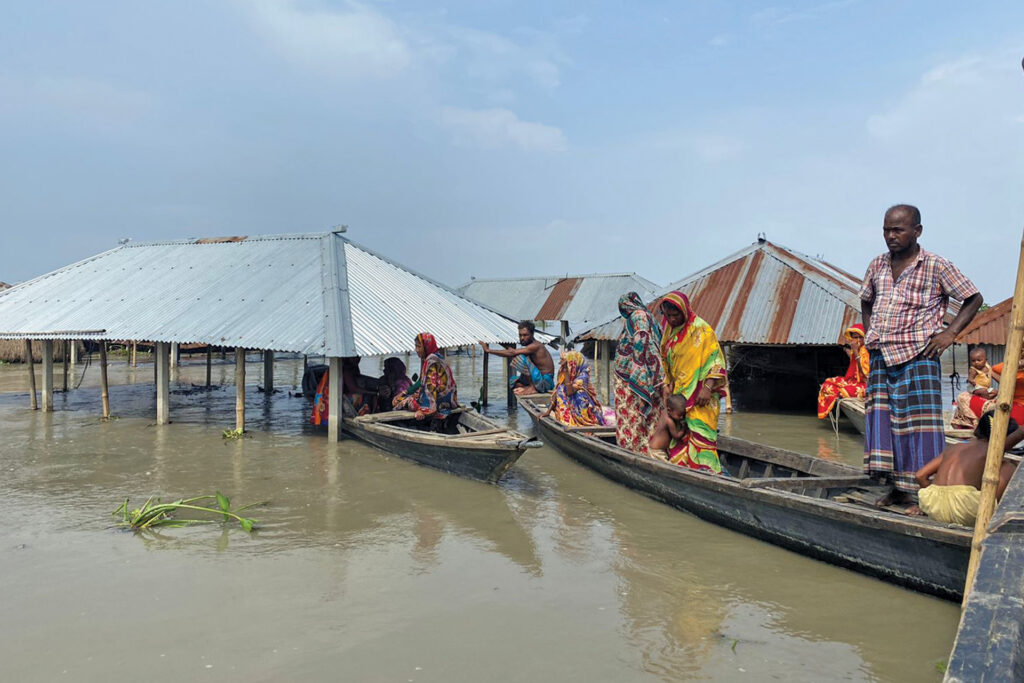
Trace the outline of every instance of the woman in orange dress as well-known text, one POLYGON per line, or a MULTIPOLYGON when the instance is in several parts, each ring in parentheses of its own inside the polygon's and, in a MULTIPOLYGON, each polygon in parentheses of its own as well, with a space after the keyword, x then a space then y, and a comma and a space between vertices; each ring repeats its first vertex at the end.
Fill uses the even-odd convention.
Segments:
POLYGON ((867 379, 869 372, 869 355, 867 350, 864 346, 864 329, 862 324, 854 324, 844 332, 844 336, 850 345, 850 365, 845 375, 841 377, 832 377, 825 380, 820 389, 818 401, 818 416, 820 420, 828 416, 840 398, 859 398, 865 396, 867 379))

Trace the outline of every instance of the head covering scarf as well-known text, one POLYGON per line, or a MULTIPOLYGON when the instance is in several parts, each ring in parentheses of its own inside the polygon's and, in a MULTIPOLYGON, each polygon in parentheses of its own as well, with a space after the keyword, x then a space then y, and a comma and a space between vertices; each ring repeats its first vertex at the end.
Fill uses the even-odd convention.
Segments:
POLYGON ((450 367, 446 361, 438 352, 438 346, 433 334, 424 332, 417 335, 416 339, 423 348, 424 356, 418 381, 410 386, 408 390, 394 399, 393 404, 394 408, 416 411, 438 418, 445 418, 458 406, 456 381, 450 367))
POLYGON ((630 292, 619 299, 618 309, 624 320, 624 327, 616 346, 615 373, 641 401, 641 410, 646 416, 650 416, 657 392, 661 392, 661 386, 664 382, 664 373, 659 351, 661 339, 661 330, 637 293, 630 292))
POLYGON ((844 335, 847 340, 852 340, 852 337, 859 336, 863 340, 865 337, 865 331, 863 325, 859 323, 852 325, 844 331, 844 335))
POLYGON ((662 304, 668 303, 682 312, 684 316, 684 321, 682 325, 676 328, 668 329, 668 324, 667 319, 663 318, 662 324, 664 328, 661 343, 663 348, 672 344, 679 340, 683 339, 697 316, 693 310, 687 295, 680 291, 676 290, 663 296, 660 302, 662 304))
POLYGON ((397 357, 390 357, 384 360, 383 369, 383 381, 392 389, 393 395, 405 392, 412 383, 407 376, 407 368, 403 361, 397 357))

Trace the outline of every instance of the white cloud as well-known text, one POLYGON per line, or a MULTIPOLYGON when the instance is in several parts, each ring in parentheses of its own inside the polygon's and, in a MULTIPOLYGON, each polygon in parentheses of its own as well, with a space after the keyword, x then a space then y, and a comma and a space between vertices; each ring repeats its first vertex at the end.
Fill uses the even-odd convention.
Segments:
POLYGON ((566 61, 559 51, 543 43, 526 45, 497 34, 470 28, 449 26, 447 32, 459 51, 463 52, 466 72, 472 78, 490 82, 503 82, 517 76, 524 76, 535 85, 548 90, 553 90, 561 84, 560 62, 566 61))
POLYGON ((527 151, 564 151, 567 146, 564 134, 559 128, 544 124, 520 120, 516 114, 508 109, 500 108, 473 110, 454 107, 441 107, 439 117, 440 123, 452 133, 455 142, 459 144, 486 149, 495 149, 511 147, 527 151))
POLYGON ((284 57, 298 64, 349 78, 378 77, 390 77, 406 69, 412 61, 412 54, 398 27, 388 18, 368 7, 352 2, 347 3, 346 9, 337 11, 322 11, 299 8, 294 0, 248 0, 240 6, 246 8, 254 24, 284 57))

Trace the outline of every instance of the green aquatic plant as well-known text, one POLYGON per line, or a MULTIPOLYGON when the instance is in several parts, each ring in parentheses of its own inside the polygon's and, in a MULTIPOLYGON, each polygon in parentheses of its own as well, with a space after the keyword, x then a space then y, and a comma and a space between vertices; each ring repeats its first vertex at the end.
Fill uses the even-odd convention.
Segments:
POLYGON ((940 660, 935 663, 935 668, 938 673, 945 674, 947 671, 947 662, 944 660, 940 660))
POLYGON ((244 435, 244 430, 235 428, 237 429, 227 429, 223 430, 222 434, 222 438, 229 440, 236 440, 241 439, 244 435))
POLYGON ((202 512, 220 516, 222 522, 229 522, 234 518, 246 532, 252 532, 257 520, 240 516, 238 513, 264 503, 257 503, 244 506, 235 511, 231 511, 229 498, 218 491, 213 495, 200 496, 162 504, 159 499, 149 498, 141 508, 129 509, 128 497, 112 514, 120 517, 119 525, 137 531, 160 527, 180 527, 217 521, 216 519, 183 519, 171 515, 182 510, 202 512), (217 508, 200 503, 204 501, 215 501, 217 508))

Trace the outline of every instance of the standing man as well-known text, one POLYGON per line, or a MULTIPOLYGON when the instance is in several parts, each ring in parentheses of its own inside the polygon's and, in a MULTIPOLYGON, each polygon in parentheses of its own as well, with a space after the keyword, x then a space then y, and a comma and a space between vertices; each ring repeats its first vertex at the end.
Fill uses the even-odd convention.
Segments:
MULTIPOLYGON (((891 480, 895 488, 877 504, 914 503, 919 486, 914 473, 941 453, 945 447, 939 357, 975 315, 984 301, 977 288, 949 261, 920 247, 917 241, 922 232, 920 212, 916 207, 902 204, 891 207, 884 216, 883 235, 889 251, 870 262, 860 293, 870 366, 866 398, 865 468, 868 474, 891 480), (947 329, 942 327, 950 296, 963 302, 959 312, 947 329)), ((920 514, 915 505, 909 512, 920 514)))
POLYGON ((507 349, 491 349, 486 342, 480 342, 485 355, 485 364, 487 354, 513 359, 509 381, 515 394, 520 396, 550 392, 554 387, 554 363, 550 354, 543 344, 535 339, 535 324, 531 321, 522 321, 517 325, 521 348, 507 349))

